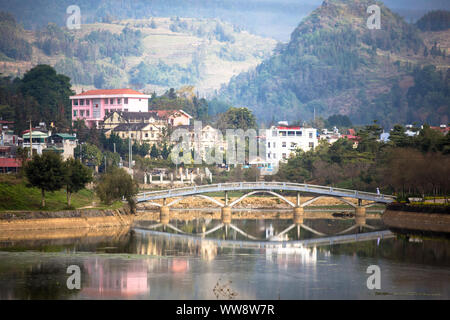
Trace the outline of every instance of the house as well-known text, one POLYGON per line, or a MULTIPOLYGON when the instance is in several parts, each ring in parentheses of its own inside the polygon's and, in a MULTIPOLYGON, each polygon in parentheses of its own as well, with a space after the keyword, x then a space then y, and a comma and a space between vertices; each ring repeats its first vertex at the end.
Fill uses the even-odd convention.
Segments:
POLYGON ((12 158, 0 158, 0 173, 9 173, 13 172, 17 173, 20 167, 21 168, 22 166, 22 162, 20 159, 12 158))
POLYGON ((74 151, 78 144, 78 141, 75 136, 69 134, 63 133, 58 133, 50 136, 47 140, 47 148, 43 149, 43 152, 52 151, 57 152, 61 154, 64 160, 74 157, 74 151))
POLYGON ((341 138, 341 135, 338 130, 337 127, 335 127, 331 130, 325 129, 324 128, 319 136, 319 140, 325 140, 330 144, 332 144, 341 138))
POLYGON ((17 135, 14 134, 13 128, 14 122, 10 121, 0 120, 0 145, 17 145, 19 140, 17 135))
POLYGON ((23 148, 30 148, 31 144, 32 144, 33 151, 34 150, 36 150, 37 154, 41 155, 43 150, 48 147, 47 146, 47 140, 49 136, 48 134, 40 131, 32 131, 31 138, 31 142, 33 143, 30 143, 30 133, 28 129, 22 136, 23 140, 23 148))
POLYGON ((200 133, 196 133, 191 125, 188 129, 190 134, 191 144, 191 148, 200 154, 201 159, 205 160, 207 154, 212 152, 212 150, 218 148, 220 152, 224 153, 226 151, 227 145, 226 141, 220 131, 214 128, 210 125, 207 125, 201 129, 200 136, 196 136, 200 133))
POLYGON ((72 121, 80 119, 84 119, 88 127, 96 126, 97 127, 103 120, 108 113, 116 111, 131 112, 148 112, 148 99, 152 96, 130 89, 103 89, 101 90, 90 90, 70 97, 72 108, 72 121))
POLYGON ((189 126, 192 118, 189 114, 182 110, 150 110, 150 112, 156 112, 157 116, 161 119, 162 119, 166 120, 168 124, 174 127, 183 126, 189 126))
POLYGON ((154 110, 147 112, 125 112, 115 111, 108 114, 101 125, 107 138, 113 133, 119 135, 120 138, 127 139, 130 134, 131 140, 153 144, 161 142, 163 138, 167 136, 171 127, 184 127, 190 125, 191 116, 182 110, 154 110), (128 136, 128 131, 130 132, 128 136))
POLYGON ((439 126, 431 126, 430 128, 433 130, 438 131, 442 133, 444 135, 448 134, 450 131, 450 127, 446 126, 448 125, 442 124, 439 126))
POLYGON ((266 130, 266 161, 272 166, 277 166, 280 161, 286 161, 290 155, 294 153, 298 149, 305 151, 311 150, 318 146, 318 140, 317 129, 313 128, 308 128, 297 126, 290 126, 283 122, 281 125, 273 126, 269 129, 266 130))
POLYGON ((152 123, 122 123, 112 129, 108 130, 105 134, 107 136, 114 134, 118 135, 121 139, 126 139, 130 138, 133 142, 143 143, 145 142, 151 145, 161 142, 164 131, 162 126, 160 124, 159 126, 152 123))

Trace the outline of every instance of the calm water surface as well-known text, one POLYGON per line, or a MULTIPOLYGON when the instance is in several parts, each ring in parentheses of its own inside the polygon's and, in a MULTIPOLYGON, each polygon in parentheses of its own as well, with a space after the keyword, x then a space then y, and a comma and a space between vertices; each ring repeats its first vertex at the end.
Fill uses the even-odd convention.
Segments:
POLYGON ((221 226, 221 221, 201 218, 189 221, 173 220, 165 227, 155 221, 143 221, 134 229, 109 230, 108 235, 25 240, 0 241, 0 299, 231 299, 450 299, 450 248, 448 240, 408 238, 376 232, 386 229, 379 218, 369 216, 366 220, 357 222, 353 219, 305 219, 301 227, 294 225, 292 220, 260 219, 234 220, 229 227, 221 226), (70 264, 81 267, 81 290, 67 290, 67 268, 70 264), (366 272, 369 265, 378 265, 381 270, 381 290, 368 290, 366 283, 369 276, 366 272), (203 237, 192 236, 199 233, 209 233, 203 237), (267 237, 274 237, 276 241, 267 242, 267 237), (359 241, 368 236, 371 240, 359 241))

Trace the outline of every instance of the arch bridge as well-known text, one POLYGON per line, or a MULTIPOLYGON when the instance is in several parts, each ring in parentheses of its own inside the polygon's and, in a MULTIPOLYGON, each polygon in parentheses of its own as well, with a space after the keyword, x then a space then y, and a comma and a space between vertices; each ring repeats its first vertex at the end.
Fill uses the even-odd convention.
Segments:
POLYGON ((234 182, 232 183, 224 183, 171 189, 139 193, 137 196, 137 203, 148 202, 153 205, 160 207, 161 217, 165 216, 169 216, 169 208, 186 197, 200 197, 210 201, 221 207, 223 222, 229 224, 231 221, 231 208, 249 196, 259 193, 267 193, 277 197, 292 207, 294 212, 294 220, 301 215, 302 216, 305 207, 324 197, 333 197, 355 208, 356 216, 365 215, 366 208, 372 206, 377 203, 388 204, 395 200, 394 196, 347 189, 324 186, 283 182, 234 182), (249 191, 234 201, 230 202, 228 196, 228 191, 249 191), (297 196, 296 203, 291 202, 278 191, 285 191, 296 192, 297 196), (207 195, 207 193, 224 192, 224 203, 207 195), (300 202, 300 193, 314 194, 315 197, 303 203, 300 202), (351 202, 347 198, 358 199, 358 204, 351 202), (163 204, 152 201, 163 199, 163 204), (369 201, 367 204, 362 204, 362 200, 369 201), (165 199, 175 199, 168 203, 165 199))

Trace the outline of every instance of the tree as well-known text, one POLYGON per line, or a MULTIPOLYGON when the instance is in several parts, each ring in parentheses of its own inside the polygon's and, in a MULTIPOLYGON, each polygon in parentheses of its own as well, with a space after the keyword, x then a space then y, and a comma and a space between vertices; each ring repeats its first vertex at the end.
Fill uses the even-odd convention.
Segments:
POLYGON ((153 144, 151 148, 150 155, 151 157, 156 159, 156 157, 157 159, 159 155, 159 151, 157 149, 155 144, 153 144))
POLYGON ((58 74, 50 65, 38 65, 26 73, 20 83, 20 92, 25 96, 30 96, 34 98, 39 105, 39 113, 40 119, 45 119, 50 122, 55 122, 55 125, 59 128, 65 128, 69 127, 69 122, 71 118, 71 106, 69 96, 74 94, 71 88, 70 78, 64 75, 58 74))
POLYGON ((64 162, 64 165, 66 173, 64 183, 66 187, 67 195, 67 204, 69 208, 71 205, 71 197, 72 193, 76 193, 84 188, 86 184, 92 181, 92 173, 90 169, 84 165, 78 160, 70 158, 64 162))
POLYGON ((244 108, 238 108, 230 107, 226 112, 221 114, 218 119, 217 124, 218 129, 223 131, 227 129, 240 129, 247 130, 251 128, 256 128, 256 120, 251 110, 244 108))
POLYGON ((113 167, 112 169, 100 176, 95 187, 95 191, 103 203, 110 204, 114 201, 119 201, 123 198, 125 198, 130 206, 133 212, 135 208, 135 202, 134 197, 138 191, 138 187, 137 182, 132 179, 132 178, 124 169, 113 167))
POLYGON ((66 172, 60 155, 53 152, 47 152, 42 155, 35 155, 32 160, 27 162, 25 166, 25 173, 30 185, 41 189, 42 197, 41 207, 45 207, 45 191, 49 191, 52 192, 61 189, 64 185, 66 172))
POLYGON ((349 116, 336 114, 331 116, 326 120, 327 127, 328 126, 333 127, 333 126, 340 127, 347 127, 347 128, 352 126, 352 123, 348 117, 349 116))

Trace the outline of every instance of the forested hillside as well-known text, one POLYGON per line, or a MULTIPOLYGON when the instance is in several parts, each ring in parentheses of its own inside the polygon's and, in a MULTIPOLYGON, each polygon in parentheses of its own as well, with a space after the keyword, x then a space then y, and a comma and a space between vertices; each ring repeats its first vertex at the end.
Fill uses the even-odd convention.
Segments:
POLYGON ((0 28, 3 32, 0 38, 0 73, 12 76, 20 76, 37 64, 48 64, 54 66, 57 71, 70 77, 76 90, 99 88, 133 87, 142 91, 163 93, 171 87, 195 86, 200 93, 212 93, 233 76, 255 66, 271 54, 276 42, 272 39, 255 36, 232 25, 213 19, 154 18, 145 20, 134 20, 112 21, 108 23, 84 24, 80 30, 69 30, 52 22, 36 31, 24 31, 11 15, 2 12, 0 16, 0 28))
POLYGON ((365 10, 374 1, 362 0, 329 0, 301 22, 291 35, 290 42, 278 50, 276 54, 262 63, 254 70, 240 75, 232 79, 229 85, 222 89, 220 97, 237 106, 242 105, 254 110, 259 119, 266 121, 292 119, 310 120, 314 112, 325 117, 332 114, 348 115, 354 123, 361 124, 377 119, 384 127, 390 127, 396 123, 423 121, 435 124, 449 122, 449 79, 447 70, 450 65, 450 59, 438 41, 431 43, 424 41, 424 35, 413 25, 407 23, 381 3, 381 30, 368 30, 366 23, 368 15, 365 10), (414 81, 428 84, 419 91, 418 84, 414 85, 414 81), (428 64, 436 65, 437 69, 433 67, 421 68, 428 64), (426 78, 439 80, 427 82, 426 78), (437 87, 430 87, 432 82, 437 87))

